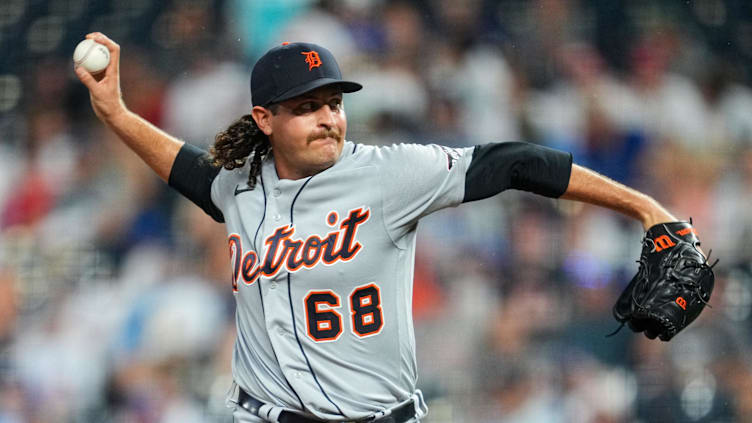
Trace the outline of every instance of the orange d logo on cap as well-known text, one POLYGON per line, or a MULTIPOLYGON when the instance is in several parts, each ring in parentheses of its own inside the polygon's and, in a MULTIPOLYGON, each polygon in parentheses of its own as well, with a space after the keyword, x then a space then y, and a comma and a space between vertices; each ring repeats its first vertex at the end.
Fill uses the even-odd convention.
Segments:
POLYGON ((313 51, 304 51, 300 53, 305 56, 305 61, 309 66, 309 71, 316 67, 322 66, 322 63, 318 52, 311 50, 313 51))
POLYGON ((353 81, 343 80, 341 72, 335 58, 329 50, 317 44, 301 42, 282 44, 274 47, 265 53, 254 65, 251 74, 251 88, 252 104, 265 107, 273 103, 284 101, 324 86, 333 85, 341 89, 342 93, 351 93, 361 89, 362 85, 353 81))

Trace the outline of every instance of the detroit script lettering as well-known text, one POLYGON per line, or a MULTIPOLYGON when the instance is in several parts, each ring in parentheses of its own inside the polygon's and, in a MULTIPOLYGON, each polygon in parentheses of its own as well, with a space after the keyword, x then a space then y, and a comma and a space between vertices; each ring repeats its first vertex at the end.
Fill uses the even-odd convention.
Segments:
MULTIPOLYGON (((357 228, 369 220, 371 211, 362 207, 348 212, 348 216, 339 224, 339 229, 328 233, 324 236, 312 235, 305 239, 295 239, 295 226, 288 225, 280 226, 264 240, 265 252, 263 261, 259 261, 256 251, 243 252, 240 234, 230 234, 228 241, 233 268, 233 290, 237 291, 238 281, 241 277, 245 284, 252 285, 260 276, 273 277, 283 268, 290 272, 294 272, 302 268, 313 268, 323 261, 327 266, 340 261, 348 261, 353 259, 363 247, 356 239, 357 228)), ((336 223, 336 213, 332 211, 326 219, 330 226, 336 223)))

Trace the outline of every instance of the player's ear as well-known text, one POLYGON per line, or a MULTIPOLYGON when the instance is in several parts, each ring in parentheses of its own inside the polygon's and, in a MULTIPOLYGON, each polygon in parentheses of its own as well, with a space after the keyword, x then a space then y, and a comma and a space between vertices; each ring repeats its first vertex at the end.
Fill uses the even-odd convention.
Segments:
POLYGON ((251 114, 256 123, 259 128, 264 134, 268 136, 272 134, 271 119, 273 114, 271 110, 267 108, 259 106, 254 106, 251 112, 251 114))

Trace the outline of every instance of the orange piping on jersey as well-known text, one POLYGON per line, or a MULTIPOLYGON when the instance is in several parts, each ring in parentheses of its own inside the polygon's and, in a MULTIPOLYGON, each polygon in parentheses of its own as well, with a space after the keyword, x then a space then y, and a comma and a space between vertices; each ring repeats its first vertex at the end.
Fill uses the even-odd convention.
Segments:
MULTIPOLYGON (((341 306, 341 299, 336 293, 330 290, 326 290, 324 291, 309 291, 303 301, 306 315, 305 317, 307 333, 310 338, 316 342, 327 342, 336 340, 342 335, 342 315, 334 309, 341 306), (330 295, 336 299, 333 303, 328 301, 314 301, 314 308, 315 312, 330 312, 336 315, 339 319, 339 323, 336 334, 330 337, 326 337, 316 338, 311 332, 308 304, 309 298, 313 295, 320 295, 318 294, 330 295), (322 304, 324 308, 320 307, 322 304)), ((330 330, 331 327, 327 328, 316 328, 319 330, 330 330)))
POLYGON ((342 221, 340 227, 344 232, 342 241, 342 245, 337 253, 343 261, 348 261, 356 255, 363 245, 356 241, 357 230, 359 226, 369 220, 370 216, 370 208, 363 211, 363 207, 361 207, 350 211, 348 217, 342 221))
POLYGON ((330 232, 323 239, 317 235, 311 235, 304 240, 299 238, 295 240, 295 228, 289 224, 276 228, 273 233, 264 240, 266 251, 263 261, 259 261, 256 252, 248 252, 244 257, 239 234, 230 235, 230 250, 233 263, 233 287, 236 292, 239 273, 243 275, 244 282, 249 285, 254 283, 259 276, 274 277, 283 267, 292 273, 304 267, 311 268, 322 262, 326 265, 331 265, 339 261, 351 261, 364 247, 356 240, 358 227, 370 220, 370 210, 362 207, 350 211, 347 219, 343 220, 338 230, 330 232))
POLYGON ((326 218, 327 225, 332 226, 332 227, 336 225, 339 219, 338 213, 335 211, 330 211, 326 218))
POLYGON ((291 240, 287 239, 285 242, 285 253, 287 257, 286 266, 288 270, 292 272, 297 270, 304 264, 304 260, 299 257, 299 252, 302 250, 303 242, 302 240, 291 240))
POLYGON ((352 260, 360 251, 363 245, 356 241, 357 231, 359 227, 370 219, 370 208, 363 211, 364 207, 360 207, 350 211, 347 218, 342 221, 339 231, 329 233, 322 241, 323 253, 322 260, 326 265, 330 265, 340 261, 346 262, 352 260), (342 240, 341 245, 337 248, 340 239, 342 240))
POLYGON ((232 276, 232 286, 233 292, 238 292, 238 287, 237 283, 240 270, 242 251, 242 244, 241 239, 239 234, 231 233, 228 239, 230 258, 232 265, 233 269, 232 276))
POLYGON ((248 251, 243 258, 241 268, 241 274, 245 283, 248 285, 250 285, 254 283, 258 277, 260 271, 260 267, 258 265, 257 255, 255 251, 248 251))
POLYGON ((321 258, 323 241, 321 238, 315 235, 313 235, 307 238, 303 247, 300 251, 301 260, 306 268, 311 268, 315 266, 321 258), (311 252, 313 254, 311 257, 311 252))
MULTIPOLYGON (((379 334, 384 326, 384 314, 381 305, 381 294, 380 287, 375 283, 371 283, 357 287, 352 291, 349 297, 351 312, 351 317, 352 325, 351 329, 353 334, 359 338, 363 338, 379 334), (364 334, 360 334, 356 329, 356 308, 354 304, 354 296, 356 292, 369 287, 373 287, 376 291, 376 299, 377 303, 375 307, 378 311, 380 319, 380 323, 378 327, 364 334)), ((365 317, 371 315, 375 322, 376 318, 373 311, 372 312, 361 315, 361 325, 366 326, 372 324, 364 321, 365 317)), ((361 303, 358 308, 373 305, 372 301, 367 304, 361 303)))
POLYGON ((322 259, 321 259, 325 264, 330 265, 337 262, 339 258, 338 254, 334 252, 338 239, 340 233, 341 232, 338 231, 329 233, 327 237, 322 240, 321 249, 323 250, 322 259))
POLYGON ((282 245, 294 234, 295 229, 289 225, 285 225, 276 229, 273 234, 266 239, 264 244, 267 246, 267 250, 261 272, 265 276, 270 277, 276 274, 285 261, 288 249, 282 245), (283 246, 281 249, 278 247, 283 246))

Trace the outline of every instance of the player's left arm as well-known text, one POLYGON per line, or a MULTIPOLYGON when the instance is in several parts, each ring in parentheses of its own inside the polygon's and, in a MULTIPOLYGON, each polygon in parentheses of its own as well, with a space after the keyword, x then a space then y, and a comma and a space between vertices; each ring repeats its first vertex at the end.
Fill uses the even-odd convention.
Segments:
POLYGON ((678 220, 654 199, 647 195, 617 182, 584 167, 574 164, 573 163, 567 189, 560 198, 584 202, 608 208, 639 220, 646 230, 658 223, 672 222, 678 220))
POLYGON ((636 332, 644 332, 649 339, 657 338, 667 341, 697 318, 709 301, 714 285, 713 265, 699 248, 700 242, 690 222, 680 222, 653 198, 581 166, 572 163, 572 155, 558 150, 527 143, 500 143, 475 147, 465 177, 465 202, 488 197, 509 188, 527 191, 554 198, 560 198, 584 202, 608 208, 639 220, 646 230, 640 260, 640 268, 619 297, 613 309, 615 319, 636 332))
POLYGON ((713 269, 715 263, 709 265, 708 258, 700 248, 700 241, 690 222, 679 221, 655 200, 646 194, 625 186, 583 167, 573 165, 567 189, 561 197, 607 207, 641 221, 646 231, 643 242, 638 271, 619 296, 613 308, 613 315, 621 325, 619 329, 625 325, 635 332, 643 332, 648 339, 659 338, 664 341, 669 341, 698 317, 710 300, 715 280, 713 269))
POLYGON ((608 208, 639 220, 646 230, 658 223, 677 221, 674 217, 656 201, 649 196, 572 162, 572 155, 566 152, 525 142, 506 142, 476 146, 466 174, 464 203, 489 197, 507 189, 517 189, 553 198, 560 198, 584 202, 608 208))

